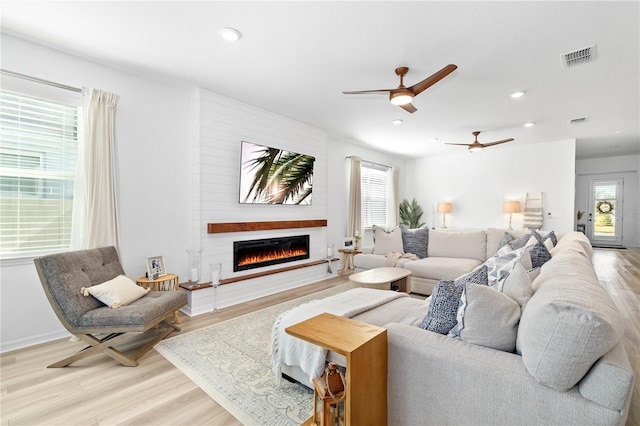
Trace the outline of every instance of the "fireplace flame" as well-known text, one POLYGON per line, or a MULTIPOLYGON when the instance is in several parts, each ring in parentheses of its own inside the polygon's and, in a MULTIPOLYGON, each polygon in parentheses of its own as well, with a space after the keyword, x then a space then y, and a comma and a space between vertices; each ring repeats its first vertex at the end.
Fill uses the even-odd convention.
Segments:
POLYGON ((243 258, 238 261, 238 266, 242 266, 261 263, 280 259, 285 259, 291 257, 302 256, 307 254, 307 251, 303 249, 283 249, 281 250, 274 250, 267 252, 254 255, 247 256, 243 258))

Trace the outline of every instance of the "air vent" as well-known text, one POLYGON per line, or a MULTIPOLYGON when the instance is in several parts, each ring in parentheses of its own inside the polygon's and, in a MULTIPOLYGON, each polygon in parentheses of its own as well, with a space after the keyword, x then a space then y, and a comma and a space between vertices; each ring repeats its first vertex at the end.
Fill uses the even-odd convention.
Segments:
POLYGON ((580 118, 576 118, 569 120, 569 124, 577 124, 582 123, 588 120, 588 117, 578 117, 580 118))
POLYGON ((573 51, 566 53, 562 55, 562 59, 564 68, 568 68, 592 62, 596 59, 596 45, 595 44, 573 51))

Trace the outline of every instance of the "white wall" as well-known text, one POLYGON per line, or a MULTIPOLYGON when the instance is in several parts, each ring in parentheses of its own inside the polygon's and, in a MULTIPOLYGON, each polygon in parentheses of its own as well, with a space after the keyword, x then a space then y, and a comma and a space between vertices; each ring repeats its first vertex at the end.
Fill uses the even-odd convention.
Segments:
MULTIPOLYGON (((145 256, 163 255, 168 269, 182 275, 186 273, 186 249, 189 245, 191 191, 184 189, 190 186, 189 138, 190 118, 190 89, 170 86, 78 58, 3 34, 1 42, 2 68, 75 87, 92 87, 111 91, 120 95, 116 117, 116 132, 118 192, 121 244, 121 260, 127 275, 134 279, 145 274, 145 256)), ((1 327, 1 351, 6 351, 67 335, 46 299, 31 259, 2 263, 0 291, 1 327)))
MULTIPOLYGON (((508 215, 502 213, 502 204, 505 199, 520 200, 523 208, 526 193, 535 194, 543 193, 545 222, 543 229, 565 232, 573 229, 574 206, 575 140, 563 140, 522 146, 514 144, 491 148, 472 154, 465 152, 458 154, 430 157, 407 161, 407 167, 405 192, 409 198, 415 197, 426 212, 423 220, 431 227, 433 220, 432 206, 436 206, 439 201, 449 201, 453 203, 453 212, 447 216, 447 226, 451 228, 483 229, 489 227, 508 227, 508 215), (560 216, 555 218, 547 216, 551 212, 560 216)), ((513 214, 513 229, 522 229, 523 214, 513 214)), ((441 227, 441 214, 436 213, 435 227, 441 227)))
POLYGON ((604 157, 591 159, 576 160, 576 198, 575 209, 588 211, 589 195, 589 179, 595 179, 622 178, 624 181, 623 194, 624 199, 622 227, 622 245, 630 247, 640 247, 640 155, 627 155, 623 156, 604 157))
MULTIPOLYGON (((346 231, 348 177, 345 156, 357 155, 367 160, 400 167, 402 194, 403 160, 377 152, 338 138, 330 138, 324 131, 207 91, 169 85, 107 67, 12 37, 2 35, 2 68, 76 87, 93 87, 119 93, 116 132, 119 216, 121 237, 121 260, 127 275, 133 278, 144 275, 146 256, 163 255, 168 271, 179 273, 183 282, 188 276, 186 248, 203 247, 203 266, 215 261, 224 264, 223 278, 231 275, 229 242, 237 235, 206 235, 206 222, 302 219, 328 219, 328 228, 308 230, 313 239, 312 260, 324 258, 328 242, 339 245, 346 231), (251 206, 238 204, 239 152, 241 139, 316 155, 313 203, 311 207, 289 206, 251 206)), ((3 261, 1 265, 0 302, 1 325, 0 352, 17 349, 68 335, 57 319, 44 295, 31 258, 20 261, 3 261)), ((226 305, 328 277, 325 266, 317 266, 219 287, 219 306, 226 305)), ((203 279, 208 279, 208 267, 203 269, 203 279)), ((278 235, 289 235, 289 230, 278 235)))
MULTIPOLYGON (((206 234, 207 223, 326 219, 328 207, 327 178, 327 162, 328 140, 326 132, 280 115, 198 88, 192 93, 193 121, 192 141, 193 145, 192 167, 194 196, 192 201, 193 217, 191 233, 193 246, 202 248, 203 280, 210 281, 209 264, 222 263, 222 278, 231 278, 308 262, 326 258, 327 227, 265 231, 206 234), (263 205, 239 203, 239 190, 241 141, 245 141, 315 156, 312 205, 263 205), (233 272, 233 241, 297 235, 310 235, 310 259, 241 272, 233 272)), ((327 278, 327 267, 323 264, 223 285, 218 290, 218 306, 223 307, 282 291, 327 278)))

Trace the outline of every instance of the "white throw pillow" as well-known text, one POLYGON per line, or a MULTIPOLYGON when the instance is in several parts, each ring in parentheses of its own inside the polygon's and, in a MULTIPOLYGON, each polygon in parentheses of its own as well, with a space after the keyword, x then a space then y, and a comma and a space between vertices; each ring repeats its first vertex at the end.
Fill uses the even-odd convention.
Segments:
POLYGON ((457 324, 451 331, 449 335, 470 343, 503 351, 511 352, 515 351, 518 326, 521 313, 520 305, 514 300, 494 288, 488 286, 465 283, 460 300, 457 315, 457 324))
POLYGON ((385 255, 391 252, 395 252, 404 253, 401 229, 397 227, 389 231, 385 230, 386 229, 373 225, 374 237, 374 254, 385 255))
POLYGON ((496 288, 516 301, 522 308, 533 295, 533 290, 531 284, 531 280, 528 272, 521 263, 517 262, 513 269, 505 279, 499 281, 496 288))
POLYGON ((134 281, 124 275, 120 275, 102 284, 89 287, 81 287, 81 293, 85 296, 92 296, 111 308, 118 308, 133 302, 147 294, 149 290, 136 285, 134 281))

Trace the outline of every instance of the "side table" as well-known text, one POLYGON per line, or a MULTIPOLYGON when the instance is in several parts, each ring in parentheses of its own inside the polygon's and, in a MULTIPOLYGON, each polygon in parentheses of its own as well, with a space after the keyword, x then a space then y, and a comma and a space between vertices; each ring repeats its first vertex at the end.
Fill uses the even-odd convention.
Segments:
MULTIPOLYGON (((140 277, 136 280, 136 284, 141 287, 156 291, 174 291, 178 290, 179 286, 179 278, 177 274, 165 274, 167 275, 160 276, 154 280, 150 279, 145 276, 140 277)), ((176 323, 180 323, 177 310, 174 314, 174 319, 176 323)))
POLYGON ((338 275, 342 275, 345 271, 345 270, 350 269, 348 270, 354 269, 353 258, 354 255, 362 253, 362 251, 358 250, 342 249, 337 250, 342 254, 343 259, 342 260, 342 265, 340 270, 338 270, 338 275))
POLYGON ((387 425, 387 329, 327 313, 324 313, 286 328, 285 332, 293 336, 343 355, 346 357, 346 385, 345 424, 353 426, 358 425, 387 425))

